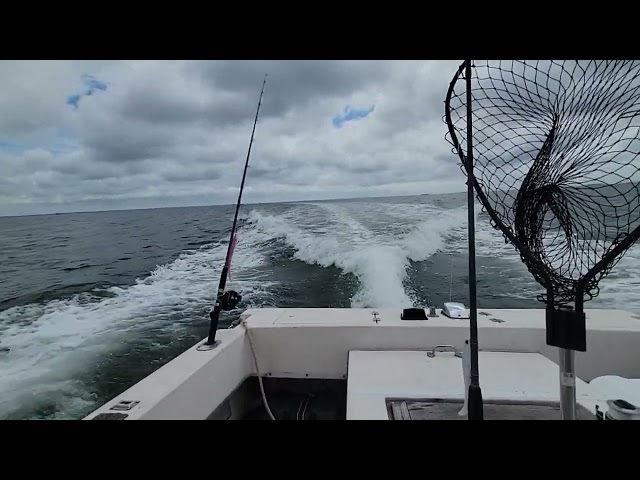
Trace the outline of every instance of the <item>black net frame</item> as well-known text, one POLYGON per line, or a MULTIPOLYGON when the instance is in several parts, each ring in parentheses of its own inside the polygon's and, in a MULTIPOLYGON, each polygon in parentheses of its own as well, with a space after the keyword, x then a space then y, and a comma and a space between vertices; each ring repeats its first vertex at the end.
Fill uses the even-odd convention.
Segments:
MULTIPOLYGON (((640 235, 640 61, 559 61, 549 60, 527 61, 498 61, 474 61, 471 65, 473 168, 472 182, 478 199, 490 217, 492 226, 502 232, 506 242, 514 245, 531 274, 546 290, 537 298, 546 303, 548 312, 572 310, 583 315, 583 303, 599 295, 598 285, 640 235)), ((450 84, 445 101, 445 122, 448 127, 447 139, 460 159, 462 172, 466 175, 467 115, 465 62, 459 68, 450 84)), ((548 344, 586 351, 585 341, 573 342, 548 335, 553 322, 547 317, 548 344)))

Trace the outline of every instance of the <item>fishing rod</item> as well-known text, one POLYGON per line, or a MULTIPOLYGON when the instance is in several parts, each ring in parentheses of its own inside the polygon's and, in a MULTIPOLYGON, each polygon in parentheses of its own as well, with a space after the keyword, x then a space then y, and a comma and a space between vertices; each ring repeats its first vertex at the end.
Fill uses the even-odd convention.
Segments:
POLYGON ((217 298, 213 309, 210 313, 210 326, 208 338, 204 345, 210 348, 214 347, 216 342, 215 338, 218 327, 220 312, 222 310, 231 311, 241 301, 242 297, 236 292, 232 290, 225 292, 226 282, 231 263, 231 259, 237 242, 236 227, 249 161, 255 131, 267 77, 266 73, 259 99, 252 131, 241 183, 230 236, 225 263, 222 270, 217 293, 217 298))

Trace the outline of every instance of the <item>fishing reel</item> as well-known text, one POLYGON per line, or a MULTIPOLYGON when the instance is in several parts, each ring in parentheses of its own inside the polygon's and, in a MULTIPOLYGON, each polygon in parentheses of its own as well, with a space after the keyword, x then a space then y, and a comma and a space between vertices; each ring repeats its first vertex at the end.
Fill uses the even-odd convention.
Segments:
POLYGON ((234 309, 242 299, 242 296, 238 292, 231 290, 225 292, 222 296, 219 297, 220 304, 222 309, 226 311, 229 311, 234 309))

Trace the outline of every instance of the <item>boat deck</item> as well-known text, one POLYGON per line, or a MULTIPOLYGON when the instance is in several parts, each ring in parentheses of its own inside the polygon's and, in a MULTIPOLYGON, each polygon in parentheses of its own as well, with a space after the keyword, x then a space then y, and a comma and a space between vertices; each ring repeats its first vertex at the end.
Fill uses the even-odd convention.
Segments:
MULTIPOLYGON (((465 391, 461 359, 452 352, 437 352, 432 358, 424 351, 351 351, 349 355, 347 397, 347 419, 401 419, 405 420, 444 419, 467 419, 466 415, 458 415, 463 403, 465 391)), ((530 353, 479 352, 480 380, 487 419, 560 419, 559 405, 558 366, 540 354, 530 353)), ((588 401, 589 387, 583 380, 576 379, 578 403, 584 419, 595 415, 593 405, 588 401)))
MULTIPOLYGON (((455 400, 447 401, 432 399, 416 400, 408 399, 387 400, 388 415, 390 420, 464 420, 468 418, 458 414, 464 402, 455 400)), ((546 403, 537 403, 500 402, 494 401, 492 402, 483 402, 483 419, 488 420, 561 420, 561 412, 558 404, 554 402, 546 403)), ((596 420, 595 415, 579 404, 576 412, 578 420, 596 420)))
MULTIPOLYGON (((253 407, 262 408, 259 389, 251 389, 249 406, 240 392, 242 384, 259 374, 267 384, 280 383, 281 387, 268 388, 267 396, 280 419, 289 407, 287 402, 295 399, 294 418, 301 402, 297 390, 277 409, 278 401, 296 381, 334 383, 341 388, 328 388, 303 405, 302 411, 314 410, 318 417, 389 420, 387 400, 403 400, 411 418, 418 418, 426 410, 418 402, 436 400, 463 401, 464 393, 461 359, 448 352, 437 352, 435 358, 428 358, 427 351, 443 343, 462 349, 469 334, 469 320, 444 317, 441 311, 426 320, 401 320, 401 309, 294 309, 260 308, 245 311, 242 316, 246 324, 219 331, 215 349, 201 349, 199 343, 89 414, 86 419, 116 416, 127 420, 150 419, 174 419, 241 418, 253 407), (325 406, 333 402, 341 408, 332 410, 325 406)), ((559 402, 558 349, 546 344, 545 309, 495 310, 481 308, 478 313, 480 379, 487 419, 493 416, 493 404, 504 400, 534 404, 559 402)), ((592 413, 597 405, 606 412, 608 399, 620 398, 639 404, 638 388, 632 389, 629 379, 640 379, 640 314, 615 310, 586 310, 588 351, 576 353, 577 402, 592 413)), ((537 409, 540 415, 555 415, 552 409, 537 409)), ((520 409, 517 414, 523 417, 531 414, 520 409)), ((439 417, 447 417, 441 404, 439 417)))

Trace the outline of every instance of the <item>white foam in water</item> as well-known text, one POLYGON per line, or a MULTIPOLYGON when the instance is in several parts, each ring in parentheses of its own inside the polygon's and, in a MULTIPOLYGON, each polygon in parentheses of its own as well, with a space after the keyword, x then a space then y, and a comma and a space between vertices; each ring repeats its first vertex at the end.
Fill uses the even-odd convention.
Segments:
MULTIPOLYGON (((640 264, 640 244, 634 244, 618 262, 610 273, 598 284, 600 291, 599 295, 590 301, 585 302, 585 308, 614 308, 640 313, 640 264)), ((479 255, 494 255, 506 260, 510 260, 519 265, 522 273, 522 278, 513 292, 503 293, 508 296, 525 299, 530 299, 543 292, 543 288, 535 281, 522 262, 516 249, 510 244, 505 244, 502 233, 490 226, 488 222, 477 223, 476 240, 476 249, 479 255)), ((565 275, 570 274, 574 277, 585 274, 589 268, 593 266, 594 258, 601 258, 604 252, 604 243, 593 240, 584 240, 591 244, 587 247, 598 254, 594 257, 586 255, 585 260, 589 257, 590 261, 570 271, 567 267, 562 268, 566 263, 566 259, 561 256, 555 257, 551 263, 554 268, 558 268, 565 275)), ((452 247, 466 252, 466 245, 461 243, 452 247)))
MULTIPOLYGON (((215 295, 220 269, 226 253, 226 245, 219 244, 211 248, 186 253, 167 265, 157 267, 149 276, 128 287, 111 287, 112 297, 97 301, 90 293, 83 293, 66 300, 55 300, 42 304, 19 306, 0 312, 0 345, 11 349, 0 357, 0 419, 19 409, 37 405, 46 397, 48 401, 57 401, 60 410, 86 407, 92 400, 73 378, 77 372, 87 370, 95 358, 101 358, 118 347, 129 332, 154 328, 175 328, 170 313, 177 311, 186 315, 211 303, 215 295)), ((238 289, 245 299, 249 299, 256 288, 269 287, 264 281, 252 278, 250 270, 262 264, 263 258, 252 246, 250 234, 241 239, 244 248, 238 248, 234 254, 230 287, 238 289)))
MULTIPOLYGON (((265 235, 265 239, 275 237, 284 239, 286 243, 295 249, 294 257, 305 262, 326 267, 333 265, 357 276, 362 288, 352 299, 352 307, 405 307, 413 303, 403 284, 406 278, 409 261, 423 261, 438 252, 467 255, 467 208, 443 209, 417 204, 391 204, 361 203, 347 209, 347 204, 308 204, 325 211, 332 220, 320 228, 315 217, 296 209, 292 213, 275 216, 264 215, 254 211, 248 215, 248 221, 256 225, 265 235), (381 219, 386 215, 385 228, 380 228, 381 219), (373 225, 372 229, 365 227, 369 222, 373 225)), ((541 293, 541 288, 527 270, 514 246, 505 242, 502 233, 490 226, 488 218, 479 219, 480 207, 476 205, 476 251, 478 256, 499 258, 510 263, 503 265, 486 265, 492 276, 522 276, 514 290, 502 293, 506 296, 531 300, 541 293)), ((601 295, 587 304, 587 308, 623 308, 634 311, 640 310, 640 245, 629 250, 609 276, 600 283, 601 295)), ((480 261, 479 268, 485 268, 480 261)))
MULTIPOLYGON (((96 402, 77 379, 79 374, 89 371, 97 360, 103 360, 120 347, 126 348, 125 339, 145 337, 151 329, 180 330, 189 317, 212 303, 226 249, 226 244, 216 244, 197 251, 186 252, 173 262, 156 268, 149 276, 128 287, 113 287, 110 291, 113 297, 98 299, 89 292, 67 299, 16 307, 0 312, 0 347, 10 347, 10 353, 0 354, 0 418, 6 417, 20 409, 28 409, 43 403, 56 403, 61 416, 73 417, 75 412, 85 412, 96 402)), ((234 254, 230 287, 239 290, 246 301, 274 284, 271 278, 266 281, 259 270, 268 252, 261 249, 278 237, 295 250, 294 257, 302 261, 326 267, 333 265, 358 278, 361 289, 351 299, 352 307, 407 307, 414 303, 405 286, 410 261, 423 261, 439 252, 465 256, 467 252, 467 209, 442 209, 424 204, 352 203, 297 204, 284 214, 272 216, 254 211, 240 216, 249 223, 241 229, 240 243, 234 254)), ((601 295, 587 306, 594 308, 621 308, 640 311, 640 246, 634 246, 601 284, 601 295)), ((476 250, 479 256, 499 257, 510 261, 506 266, 490 264, 491 276, 502 275, 517 278, 514 273, 521 269, 522 277, 513 295, 529 298, 540 291, 512 245, 504 243, 501 233, 492 228, 486 219, 476 218, 476 250)))
POLYGON ((609 274, 599 282, 600 292, 598 297, 585 304, 585 308, 611 308, 622 309, 635 312, 640 314, 640 267, 640 245, 636 244, 629 249, 609 274))
MULTIPOLYGON (((386 232, 374 232, 343 209, 331 204, 320 204, 331 216, 331 223, 320 233, 308 226, 297 226, 296 223, 304 222, 304 215, 292 215, 269 216, 253 211, 248 219, 267 235, 282 238, 295 249, 295 258, 310 264, 316 264, 326 267, 334 265, 345 272, 354 274, 360 281, 361 289, 352 299, 352 307, 407 307, 414 303, 406 293, 403 283, 406 278, 409 261, 423 261, 445 247, 445 235, 465 228, 466 210, 430 210, 424 205, 421 210, 433 213, 404 233, 386 232)), ((357 205, 357 209, 362 213, 363 205, 357 205)))

